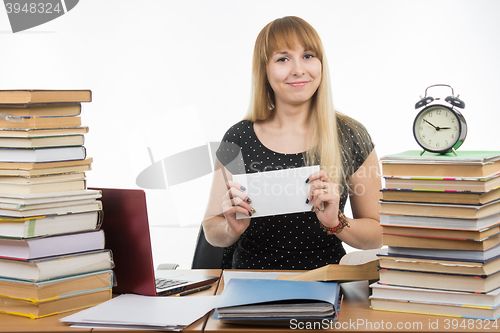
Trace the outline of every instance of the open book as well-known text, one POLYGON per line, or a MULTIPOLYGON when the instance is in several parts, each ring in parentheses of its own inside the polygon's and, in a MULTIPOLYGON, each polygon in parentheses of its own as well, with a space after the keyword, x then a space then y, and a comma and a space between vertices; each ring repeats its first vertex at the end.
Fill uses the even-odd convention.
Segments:
POLYGON ((340 281, 363 280, 378 280, 379 276, 378 267, 379 263, 377 253, 381 252, 381 249, 357 251, 348 253, 341 258, 339 264, 331 264, 306 272, 298 274, 281 274, 278 278, 278 280, 300 281, 340 281))

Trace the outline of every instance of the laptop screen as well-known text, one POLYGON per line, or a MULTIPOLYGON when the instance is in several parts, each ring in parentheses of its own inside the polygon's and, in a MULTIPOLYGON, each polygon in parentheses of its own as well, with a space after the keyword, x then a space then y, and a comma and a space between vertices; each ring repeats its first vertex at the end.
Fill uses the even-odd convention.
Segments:
POLYGON ((150 296, 156 296, 155 279, 148 218, 145 191, 138 189, 126 189, 94 188, 102 191, 103 219, 102 226, 105 236, 105 248, 112 250, 115 266, 114 270, 116 285, 112 291, 118 293, 133 293, 150 296))

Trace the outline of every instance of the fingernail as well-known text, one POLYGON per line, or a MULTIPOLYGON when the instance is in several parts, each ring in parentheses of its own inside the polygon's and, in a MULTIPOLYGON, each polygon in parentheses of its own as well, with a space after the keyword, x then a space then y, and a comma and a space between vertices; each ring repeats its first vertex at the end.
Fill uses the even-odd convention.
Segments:
POLYGON ((244 186, 240 186, 240 188, 242 191, 246 191, 246 188, 244 186))
POLYGON ((315 208, 314 205, 311 209, 311 212, 314 212, 315 208))
POLYGON ((306 178, 308 179, 304 182, 307 183, 309 182, 309 178, 306 178))
POLYGON ((255 214, 256 212, 257 211, 253 208, 251 208, 251 213, 255 214))
POLYGON ((320 211, 320 209, 318 208, 316 208, 316 211, 320 211))
POLYGON ((248 213, 251 218, 252 214, 252 213, 249 211, 248 213))
POLYGON ((309 199, 307 197, 306 204, 310 203, 309 202, 309 199))
POLYGON ((249 198, 248 197, 246 201, 248 202, 246 203, 250 203, 253 201, 249 198))

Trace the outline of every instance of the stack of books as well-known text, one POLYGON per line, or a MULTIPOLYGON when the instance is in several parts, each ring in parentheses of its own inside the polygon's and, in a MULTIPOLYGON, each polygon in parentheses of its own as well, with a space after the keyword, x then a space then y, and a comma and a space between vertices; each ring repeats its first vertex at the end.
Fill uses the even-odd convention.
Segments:
POLYGON ((111 252, 104 249, 104 234, 99 228, 102 218, 102 206, 99 200, 101 192, 86 189, 85 172, 91 169, 92 159, 85 156, 84 136, 89 129, 81 124, 81 102, 91 102, 91 92, 87 90, 0 90, 0 313, 7 313, 33 318, 37 318, 95 305, 110 299, 113 281, 111 252))
POLYGON ((372 289, 371 304, 373 309, 403 312, 422 313, 494 320, 500 317, 500 151, 461 151, 456 154, 440 155, 426 152, 422 156, 418 150, 382 157, 382 171, 385 181, 381 203, 380 222, 383 228, 383 241, 389 250, 379 254, 380 276, 379 282, 371 285, 372 289))

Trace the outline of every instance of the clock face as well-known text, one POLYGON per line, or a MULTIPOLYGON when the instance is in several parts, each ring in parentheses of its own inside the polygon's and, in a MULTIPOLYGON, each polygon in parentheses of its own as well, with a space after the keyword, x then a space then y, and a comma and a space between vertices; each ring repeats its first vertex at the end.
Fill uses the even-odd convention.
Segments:
POLYGON ((426 108, 419 113, 414 121, 413 130, 415 138, 423 149, 433 152, 445 152, 453 148, 461 136, 461 123, 455 112, 445 106, 437 105, 426 108))

